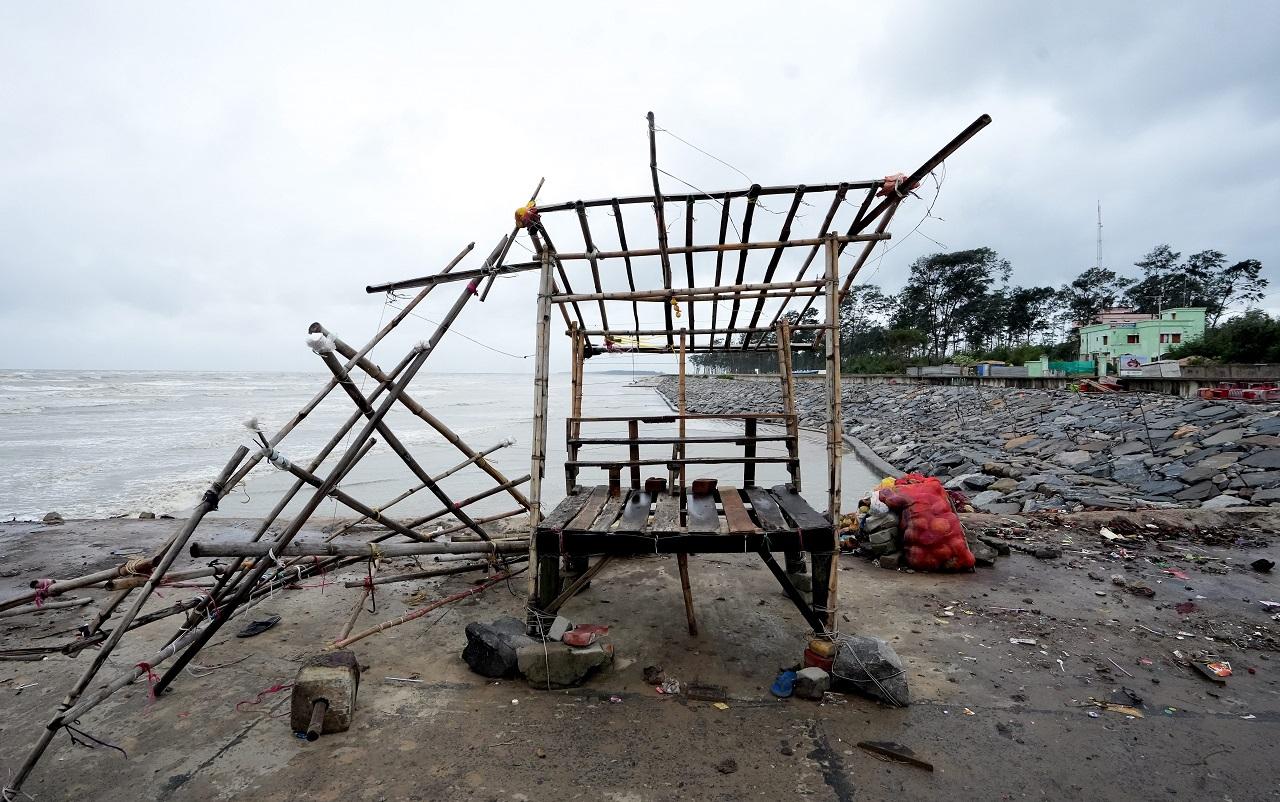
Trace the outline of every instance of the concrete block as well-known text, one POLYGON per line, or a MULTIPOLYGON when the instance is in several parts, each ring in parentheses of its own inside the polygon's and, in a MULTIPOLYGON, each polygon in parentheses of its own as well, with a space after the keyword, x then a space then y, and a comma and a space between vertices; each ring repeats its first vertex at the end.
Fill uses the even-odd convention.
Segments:
POLYGON ((299 670, 292 691, 290 724, 293 732, 307 732, 315 703, 322 700, 327 704, 318 735, 348 731, 353 717, 359 685, 360 669, 356 656, 349 649, 320 654, 309 659, 299 670))

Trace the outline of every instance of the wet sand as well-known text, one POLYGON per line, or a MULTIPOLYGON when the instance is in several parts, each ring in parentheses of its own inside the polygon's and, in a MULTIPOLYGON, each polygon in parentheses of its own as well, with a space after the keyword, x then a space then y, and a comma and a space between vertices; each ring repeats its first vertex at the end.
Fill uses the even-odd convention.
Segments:
MULTIPOLYGON (((715 554, 690 559, 700 636, 686 634, 674 559, 654 557, 617 561, 564 610, 575 621, 609 624, 618 656, 612 668, 573 691, 547 692, 517 680, 490 681, 470 673, 460 658, 465 622, 522 612, 523 580, 484 594, 355 645, 364 669, 354 729, 307 744, 288 732, 287 692, 265 695, 260 704, 235 705, 293 677, 301 660, 333 637, 360 592, 327 581, 279 593, 254 612, 281 614, 282 624, 251 641, 220 635, 164 698, 149 703, 145 684, 129 688, 81 719, 81 728, 128 751, 76 747, 61 733, 24 789, 38 799, 478 799, 484 800, 865 799, 1261 799, 1278 794, 1273 745, 1280 735, 1280 666, 1274 647, 1239 649, 1226 638, 1280 629, 1256 601, 1280 597, 1276 576, 1249 571, 1247 563, 1275 549, 1212 546, 1193 538, 1128 549, 1145 557, 1129 561, 1104 555, 1095 519, 1066 517, 1060 525, 1024 530, 1013 517, 966 516, 966 526, 1058 545, 1064 556, 1045 561, 1017 551, 972 574, 932 575, 883 570, 853 555, 841 558, 841 629, 887 638, 907 663, 915 704, 892 710, 852 694, 831 705, 773 698, 767 689, 778 669, 796 663, 805 642, 803 621, 756 558, 715 554), (679 679, 725 685, 729 708, 656 694, 640 676, 653 663, 679 679), (1215 648, 1236 670, 1223 688, 1210 684, 1173 659, 1171 652, 1215 648), (854 745, 864 739, 907 744, 936 767, 934 772, 882 762, 854 745), (1126 686, 1144 698, 1142 719, 1086 706, 1090 697, 1106 699, 1126 686), (1141 575, 1158 593, 1145 600, 1087 575, 1141 575), (1185 570, 1191 579, 1175 581, 1146 556, 1185 570), (1195 597, 1199 612, 1181 616, 1172 605, 1195 597), (730 757, 738 768, 729 774, 716 767, 730 757), (1009 643, 1014 638, 1035 638, 1036 646, 1009 643), (1225 559, 1187 560, 1186 553, 1225 559)), ((117 563, 121 552, 155 546, 172 532, 176 521, 119 520, 0 525, 1 595, 9 595, 40 575, 76 575, 117 563)), ((0 775, 15 767, 84 662, 59 655, 40 662, 0 662, 0 775)), ((469 585, 463 576, 382 587, 368 625, 469 585)), ((39 643, 32 638, 80 623, 80 610, 0 620, 0 650, 39 643)), ((127 669, 159 647, 176 623, 172 619, 137 631, 111 659, 104 677, 127 669)), ((1212 525, 1269 544, 1280 527, 1275 515, 1217 515, 1212 525)), ((253 522, 221 519, 202 527, 201 536, 244 537, 253 522)), ((171 590, 150 606, 166 606, 194 590, 171 590)))

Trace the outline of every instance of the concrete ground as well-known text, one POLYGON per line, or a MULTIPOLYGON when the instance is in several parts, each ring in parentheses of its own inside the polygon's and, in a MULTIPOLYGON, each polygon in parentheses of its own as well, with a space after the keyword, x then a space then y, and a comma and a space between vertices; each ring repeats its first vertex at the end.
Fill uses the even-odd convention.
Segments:
MULTIPOLYGON (((249 641, 221 635, 162 699, 149 702, 146 685, 133 685, 81 719, 79 728, 128 752, 76 746, 61 732, 23 791, 37 799, 492 800, 984 799, 1147 799, 1246 800, 1280 798, 1274 745, 1280 738, 1279 626, 1257 600, 1280 600, 1277 576, 1248 569, 1280 530, 1275 517, 1217 515, 1210 536, 1105 544, 1088 515, 1058 519, 967 517, 967 529, 1006 536, 1013 545, 1053 544, 1064 552, 1054 560, 1017 552, 970 574, 936 575, 884 570, 854 555, 841 558, 841 629, 890 639, 908 666, 914 705, 892 710, 852 694, 833 704, 774 699, 767 690, 779 668, 797 663, 805 642, 803 622, 757 557, 706 555, 690 559, 700 636, 687 635, 674 559, 651 557, 616 562, 564 610, 575 621, 608 624, 617 656, 614 666, 579 689, 555 692, 533 689, 520 680, 488 681, 471 673, 460 659, 466 622, 521 612, 525 578, 458 604, 354 645, 365 668, 354 729, 309 743, 292 736, 287 724, 288 693, 258 694, 293 678, 299 662, 334 636, 360 593, 331 583, 282 592, 254 612, 281 614, 281 625, 249 641), (677 679, 725 686, 728 708, 655 693, 642 679, 642 668, 656 663, 677 679), (880 760, 854 745, 864 739, 902 742, 935 766, 934 772, 880 760), (1173 656, 1212 649, 1235 671, 1221 688, 1199 677, 1173 656), (1090 705, 1089 699, 1113 700, 1124 686, 1143 700, 1140 719, 1090 705), (1139 598, 1109 580, 1113 573, 1151 585, 1155 598, 1139 598), (1197 610, 1179 614, 1173 605, 1192 600, 1197 610), (1186 581, 1163 572, 1185 570, 1186 581)), ((175 521, 0 524, 0 597, 43 575, 72 576, 119 561, 110 552, 149 547, 171 534, 175 521)), ((0 662, 0 777, 15 768, 86 659, 58 656, 39 662, 0 662)), ((382 587, 367 626, 469 585, 464 576, 382 587)), ((0 650, 62 641, 34 639, 80 622, 82 610, 0 619, 0 650)), ((176 625, 173 619, 134 632, 109 662, 105 677, 127 669, 156 649, 176 625)), ((220 536, 244 537, 247 522, 217 521, 220 536)), ((196 591, 167 589, 157 608, 196 591)))

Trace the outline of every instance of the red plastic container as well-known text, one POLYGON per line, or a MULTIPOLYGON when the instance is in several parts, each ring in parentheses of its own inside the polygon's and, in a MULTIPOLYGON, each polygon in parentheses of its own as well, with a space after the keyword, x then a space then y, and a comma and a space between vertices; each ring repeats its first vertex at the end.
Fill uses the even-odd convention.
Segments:
POLYGON ((806 667, 818 667, 830 673, 833 665, 833 658, 828 658, 820 656, 807 647, 804 649, 803 662, 806 667))

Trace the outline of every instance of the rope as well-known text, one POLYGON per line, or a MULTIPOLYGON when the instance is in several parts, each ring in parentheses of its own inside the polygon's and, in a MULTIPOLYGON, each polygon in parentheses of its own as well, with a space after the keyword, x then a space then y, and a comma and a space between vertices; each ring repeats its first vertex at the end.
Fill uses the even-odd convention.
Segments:
MULTIPOLYGON (((247 706, 258 705, 263 701, 265 697, 272 695, 281 691, 293 688, 293 683, 282 684, 278 683, 261 691, 251 700, 242 700, 236 703, 235 708, 236 712, 245 712, 242 707, 247 706)), ((273 717, 279 717, 285 714, 269 714, 273 717)))
POLYGON ((151 572, 150 560, 146 558, 134 558, 126 561, 123 567, 123 574, 136 576, 149 575, 151 572))
POLYGON ((152 703, 156 700, 155 687, 160 678, 154 671, 151 665, 144 661, 136 664, 136 668, 141 669, 145 674, 148 684, 148 704, 152 703))
POLYGON ((128 757, 127 753, 123 748, 101 740, 80 729, 74 727, 69 724, 64 724, 63 728, 68 734, 73 744, 90 748, 96 748, 96 746, 103 746, 120 752, 127 761, 128 757), (77 735, 81 738, 87 739, 87 741, 78 740, 77 735))
POLYGON ((48 578, 36 579, 34 598, 34 604, 37 609, 43 607, 45 600, 51 595, 49 591, 55 580, 48 578))

